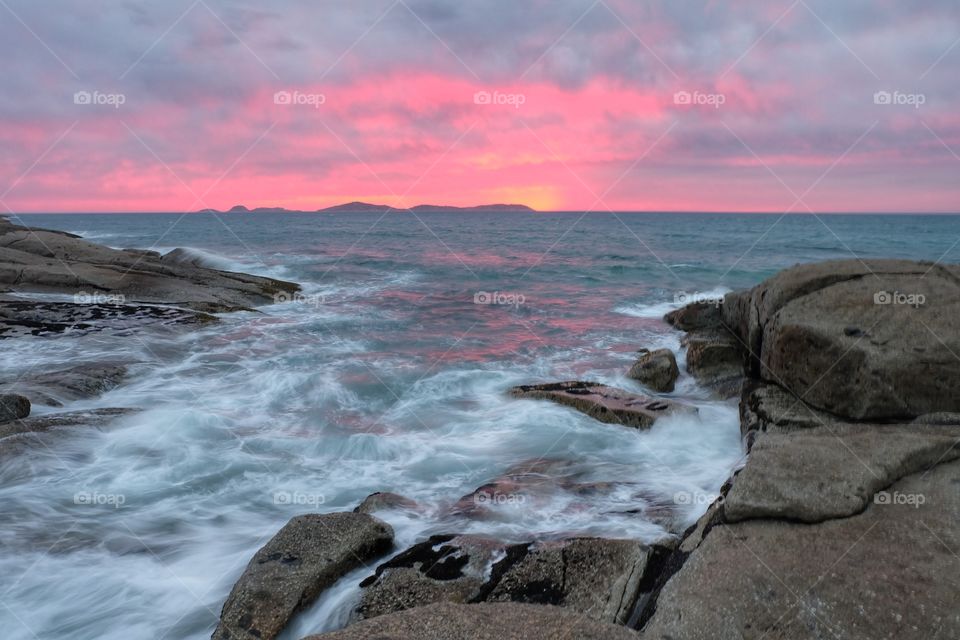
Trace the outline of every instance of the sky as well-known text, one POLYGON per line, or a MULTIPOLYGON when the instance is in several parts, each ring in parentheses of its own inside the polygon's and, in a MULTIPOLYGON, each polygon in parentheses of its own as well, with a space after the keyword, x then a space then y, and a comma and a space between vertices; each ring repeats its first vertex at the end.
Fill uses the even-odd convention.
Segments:
POLYGON ((391 205, 521 203, 542 210, 613 211, 957 212, 960 208, 960 4, 953 0, 706 0, 321 0, 273 2, 247 0, 77 1, 0 0, 0 79, 0 213, 63 211, 188 211, 241 204, 310 210, 355 200, 391 205))

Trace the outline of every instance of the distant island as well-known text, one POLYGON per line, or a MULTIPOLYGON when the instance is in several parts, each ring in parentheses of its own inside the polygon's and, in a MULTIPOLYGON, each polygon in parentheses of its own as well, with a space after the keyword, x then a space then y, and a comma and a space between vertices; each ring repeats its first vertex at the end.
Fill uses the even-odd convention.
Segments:
POLYGON ((295 210, 278 207, 260 207, 251 209, 243 205, 237 205, 226 211, 208 208, 195 212, 197 213, 234 214, 259 213, 398 213, 408 212, 419 213, 444 212, 536 212, 533 208, 520 204, 489 204, 467 207, 423 204, 408 208, 398 208, 385 205, 380 205, 361 202, 352 202, 315 210, 295 210))

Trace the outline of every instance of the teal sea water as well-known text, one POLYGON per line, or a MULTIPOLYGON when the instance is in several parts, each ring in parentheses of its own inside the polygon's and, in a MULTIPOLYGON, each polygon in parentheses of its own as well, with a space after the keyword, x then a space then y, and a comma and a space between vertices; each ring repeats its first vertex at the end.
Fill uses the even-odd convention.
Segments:
MULTIPOLYGON (((593 379, 639 392, 645 389, 624 376, 638 348, 679 347, 679 335, 661 322, 662 314, 693 299, 715 299, 731 289, 748 287, 793 263, 874 256, 960 262, 960 217, 947 216, 656 214, 431 214, 225 215, 23 215, 22 223, 70 231, 102 244, 164 251, 184 246, 216 267, 284 278, 304 284, 302 295, 255 311, 224 315, 219 324, 188 331, 153 330, 3 341, 0 376, 13 380, 28 369, 108 359, 132 363, 126 385, 68 409, 125 406, 145 409, 108 430, 63 432, 20 455, 0 459, 0 519, 7 524, 0 552, 3 589, 0 625, 6 638, 209 638, 225 596, 255 551, 294 514, 352 509, 368 493, 393 490, 421 503, 421 512, 383 514, 396 531, 398 549, 437 532, 471 532, 515 540, 586 535, 656 539, 668 534, 653 507, 670 504, 680 525, 695 521, 742 458, 736 403, 717 401, 683 374, 673 397, 697 405, 699 416, 664 419, 647 433, 600 423, 555 405, 510 399, 504 392, 513 384, 577 378, 593 379), (517 465, 539 460, 544 480, 518 491, 518 499, 492 506, 484 517, 467 517, 453 508, 458 499, 517 465)), ((295 621, 286 638, 342 625, 369 567, 355 571, 295 621)))

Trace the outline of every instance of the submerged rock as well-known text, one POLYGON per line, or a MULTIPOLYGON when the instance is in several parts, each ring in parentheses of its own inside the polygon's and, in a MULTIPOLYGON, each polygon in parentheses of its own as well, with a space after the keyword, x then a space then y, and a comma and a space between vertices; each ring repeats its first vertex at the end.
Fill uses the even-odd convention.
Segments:
POLYGON ((643 350, 640 356, 628 373, 628 377, 635 379, 652 389, 659 392, 672 392, 680 372, 673 352, 668 349, 660 349, 655 351, 643 350))
POLYGON ((31 408, 31 403, 29 399, 21 395, 6 393, 0 395, 0 423, 21 419, 26 417, 30 414, 31 408))
POLYGON ((363 513, 370 514, 378 511, 398 509, 402 510, 415 511, 419 510, 419 505, 414 501, 398 494, 389 492, 376 492, 366 497, 354 510, 355 513, 363 513))
POLYGON ((514 397, 533 399, 546 399, 573 408, 602 422, 637 428, 648 428, 660 417, 680 411, 695 412, 696 408, 665 400, 647 397, 597 383, 578 381, 563 382, 534 385, 525 385, 512 388, 510 392, 514 397))
POLYGON ((42 415, 27 417, 9 422, 0 424, 0 438, 33 433, 42 433, 53 429, 78 426, 99 427, 104 426, 118 417, 138 412, 138 409, 126 408, 104 408, 42 415))
POLYGON ((512 603, 463 604, 438 603, 372 619, 351 626, 344 630, 312 636, 303 640, 555 640, 559 638, 582 640, 638 640, 640 636, 625 627, 597 622, 558 607, 512 603))
POLYGON ((44 434, 56 432, 63 429, 86 428, 102 429, 110 426, 120 418, 136 413, 138 409, 124 408, 106 408, 104 409, 86 410, 27 417, 0 424, 0 457, 17 455, 28 451, 39 443, 45 444, 44 434))
POLYGON ((214 640, 272 640, 283 630, 292 616, 315 600, 319 594, 348 572, 388 551, 393 542, 393 530, 389 525, 369 515, 343 512, 322 515, 311 514, 294 517, 263 547, 256 553, 235 585, 223 606, 220 622, 212 636, 214 640))
POLYGON ((90 363, 53 371, 35 372, 2 386, 6 388, 27 395, 34 404, 59 407, 68 402, 96 397, 118 386, 127 375, 127 366, 117 363, 90 363))

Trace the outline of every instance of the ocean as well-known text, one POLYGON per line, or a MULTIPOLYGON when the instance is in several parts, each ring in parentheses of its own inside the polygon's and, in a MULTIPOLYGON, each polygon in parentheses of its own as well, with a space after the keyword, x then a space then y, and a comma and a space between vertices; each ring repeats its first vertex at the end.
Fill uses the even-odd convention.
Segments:
MULTIPOLYGON (((108 429, 64 431, 17 456, 0 458, 0 520, 6 524, 0 551, 0 627, 5 638, 209 638, 224 599, 255 551, 295 514, 353 509, 370 492, 393 491, 419 502, 420 511, 381 514, 396 529, 398 550, 436 533, 469 532, 514 541, 593 535, 657 540, 668 533, 660 521, 645 516, 643 506, 677 502, 677 494, 696 497, 676 507, 681 524, 694 523, 743 459, 736 402, 715 400, 684 373, 672 397, 698 406, 698 415, 663 418, 649 432, 607 425, 551 403, 512 399, 504 392, 516 384, 587 378, 642 393, 644 388, 624 376, 640 348, 679 347, 679 335, 661 321, 663 314, 692 300, 716 300, 729 290, 748 287, 792 264, 853 256, 960 261, 960 216, 658 214, 372 214, 144 214, 22 215, 24 224, 69 231, 104 245, 162 250, 185 247, 218 268, 271 276, 302 283, 302 294, 252 312, 227 314, 214 326, 2 341, 1 378, 11 381, 34 367, 58 367, 103 360, 131 363, 130 380, 99 398, 73 403, 67 410, 118 406, 144 409, 108 429), (456 513, 456 501, 518 464, 539 461, 544 478, 512 501, 491 506, 491 516, 476 520, 456 513)), ((369 567, 353 572, 296 619, 283 637, 289 639, 343 625, 369 567)))

